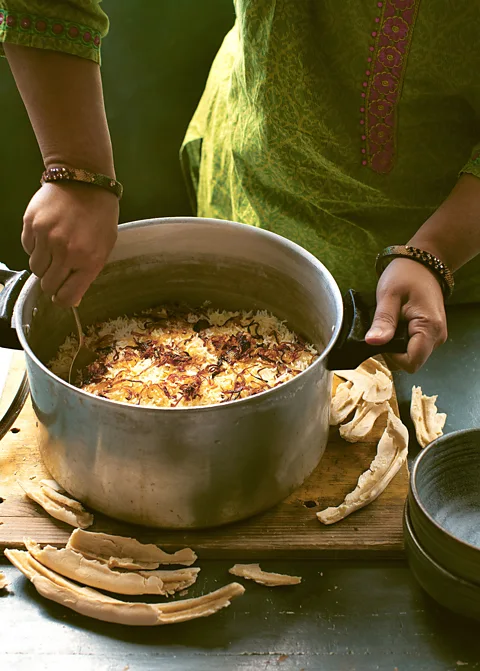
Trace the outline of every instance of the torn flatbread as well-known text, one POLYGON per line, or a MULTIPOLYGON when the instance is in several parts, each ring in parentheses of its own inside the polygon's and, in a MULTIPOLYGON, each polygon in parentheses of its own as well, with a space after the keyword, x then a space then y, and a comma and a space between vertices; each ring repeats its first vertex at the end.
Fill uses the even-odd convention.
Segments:
POLYGON ((334 374, 343 379, 352 382, 353 386, 357 393, 361 393, 361 398, 367 402, 380 403, 390 400, 393 394, 393 380, 390 374, 385 373, 386 368, 376 360, 369 360, 369 364, 367 367, 366 361, 354 370, 337 370, 334 374), (375 365, 370 361, 376 361, 375 365))
POLYGON ((351 421, 340 426, 339 431, 341 437, 345 440, 352 443, 365 442, 374 429, 376 421, 381 417, 387 414, 390 406, 388 402, 380 403, 381 404, 362 401, 355 411, 355 414, 351 421))
POLYGON ((51 479, 44 479, 40 480, 40 485, 53 489, 58 492, 64 494, 66 494, 66 492, 55 480, 51 479))
POLYGON ((154 573, 160 579, 163 581, 165 594, 169 596, 182 591, 186 590, 196 582, 200 569, 195 567, 188 567, 190 568, 166 570, 144 571, 137 572, 146 579, 154 573))
POLYGON ((370 358, 361 363, 357 368, 358 371, 373 375, 377 372, 381 372, 385 374, 389 379, 393 379, 390 369, 375 357, 370 357, 370 358))
POLYGON ((424 395, 420 386, 412 386, 410 413, 414 425, 418 443, 423 448, 432 442, 437 438, 443 435, 443 430, 447 417, 447 413, 439 413, 436 404, 438 395, 430 396, 424 395))
POLYGON ((147 577, 153 573, 159 577, 163 582, 165 586, 172 584, 183 582, 188 582, 193 579, 193 581, 189 586, 194 583, 201 569, 197 567, 190 567, 186 568, 164 570, 160 569, 153 571, 140 571, 139 574, 147 577))
POLYGON ((8 585, 8 581, 5 575, 1 572, 0 573, 0 590, 1 590, 5 589, 8 585))
POLYGON ((336 391, 332 399, 330 409, 330 426, 337 426, 343 422, 354 412, 358 405, 362 396, 362 389, 354 386, 352 382, 348 381, 340 383, 337 387, 336 391))
POLYGON ((55 489, 40 482, 40 488, 43 493, 49 498, 53 501, 58 504, 79 512, 86 512, 81 503, 70 497, 66 495, 57 489, 55 489))
MULTIPOLYGON (((58 549, 48 545, 42 548, 30 539, 25 539, 25 546, 30 554, 43 565, 61 575, 84 585, 111 592, 128 595, 156 594, 161 595, 167 595, 177 590, 171 588, 176 584, 171 582, 169 588, 164 584, 163 580, 156 571, 140 573, 114 571, 104 563, 85 558, 83 555, 68 548, 58 549)), ((177 589, 180 582, 182 589, 194 583, 200 569, 191 569, 190 580, 186 579, 179 581, 177 576, 177 589)))
POLYGON ((393 381, 381 371, 376 371, 373 377, 373 383, 369 390, 363 394, 363 399, 368 402, 377 403, 381 403, 391 399, 393 392, 393 381))
POLYGON ((228 571, 233 575, 255 581, 259 584, 272 587, 279 586, 295 585, 301 583, 302 578, 297 576, 293 576, 282 574, 265 572, 260 568, 259 564, 236 564, 228 571))
POLYGON ((334 372, 337 377, 344 380, 338 384, 332 398, 330 409, 330 425, 334 426, 344 423, 362 402, 375 403, 383 403, 391 399, 393 392, 393 378, 390 370, 380 361, 372 357, 364 362, 354 370, 338 370, 334 372))
POLYGON ((158 604, 126 602, 109 597, 89 587, 82 587, 61 576, 45 567, 25 551, 6 549, 5 555, 32 583, 39 594, 83 615, 107 622, 137 626, 160 625, 186 621, 210 615, 230 605, 231 599, 244 593, 244 587, 237 583, 232 583, 201 597, 158 604))
MULTIPOLYGON (((94 520, 93 515, 87 512, 79 503, 74 501, 76 505, 75 509, 68 505, 64 504, 54 500, 47 494, 47 487, 42 487, 32 483, 33 482, 18 482, 27 496, 38 504, 51 516, 74 527, 84 529, 92 525, 94 520)), ((71 498, 67 500, 73 501, 71 498)))
POLYGON ((196 561, 197 555, 188 547, 171 554, 167 553, 154 544, 144 544, 135 539, 126 537, 94 532, 88 532, 78 529, 73 532, 68 540, 67 547, 80 553, 87 557, 108 563, 110 568, 117 567, 126 568, 135 563, 135 569, 141 564, 150 568, 156 568, 160 565, 166 565, 170 564, 190 566, 196 561), (121 558, 128 560, 125 565, 121 565, 121 558))
POLYGON ((378 444, 377 453, 368 470, 361 475, 354 491, 348 494, 343 503, 336 507, 330 507, 316 514, 319 521, 327 525, 340 521, 353 512, 367 505, 377 498, 385 489, 407 459, 408 447, 408 430, 389 406, 387 426, 378 444))
POLYGON ((130 557, 112 557, 108 558, 101 555, 95 555, 91 553, 85 555, 107 564, 109 568, 117 568, 127 570, 132 570, 136 571, 141 570, 155 570, 160 566, 160 562, 145 562, 137 561, 130 557))

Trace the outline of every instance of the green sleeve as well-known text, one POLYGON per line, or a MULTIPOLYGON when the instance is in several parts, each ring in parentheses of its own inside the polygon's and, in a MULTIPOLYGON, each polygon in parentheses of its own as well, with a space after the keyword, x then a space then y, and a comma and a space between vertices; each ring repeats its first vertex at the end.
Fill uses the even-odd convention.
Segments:
POLYGON ((464 166, 458 175, 460 176, 463 174, 471 174, 479 178, 480 178, 480 143, 474 147, 469 160, 464 166))
POLYGON ((101 43, 108 31, 109 23, 108 18, 100 7, 100 0, 0 0, 0 55, 3 55, 3 42, 44 49, 60 51, 92 60, 101 63, 101 43))

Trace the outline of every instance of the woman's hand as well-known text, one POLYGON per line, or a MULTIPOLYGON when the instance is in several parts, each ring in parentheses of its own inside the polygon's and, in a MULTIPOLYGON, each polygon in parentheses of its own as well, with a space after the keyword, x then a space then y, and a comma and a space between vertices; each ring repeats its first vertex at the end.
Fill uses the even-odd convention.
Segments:
POLYGON ((416 261, 398 257, 390 263, 382 274, 377 286, 377 306, 373 322, 365 340, 372 345, 381 345, 390 341, 394 334, 399 320, 402 318, 408 321, 410 338, 406 354, 391 356, 395 363, 410 373, 416 372, 425 362, 435 348, 444 343, 447 337, 447 327, 443 296, 440 284, 433 273, 416 261))
MULTIPOLYGON (((58 51, 28 47, 9 43, 4 45, 5 53, 26 108, 42 154, 45 168, 62 167, 78 168, 116 178, 111 143, 105 111, 99 65, 91 60, 58 51)), ((116 240, 119 208, 117 198, 106 190, 92 185, 71 182, 67 184, 46 183, 33 197, 25 213, 22 243, 30 258, 30 268, 40 278, 43 290, 54 298, 58 304, 67 307, 78 303, 90 284, 102 268, 116 240)))
POLYGON ((55 302, 64 307, 78 304, 91 283, 102 269, 116 240, 119 209, 118 201, 115 195, 101 188, 79 183, 71 183, 63 185, 50 183, 42 186, 32 198, 25 213, 21 245, 30 256, 30 267, 33 273, 41 279, 41 287, 55 302))

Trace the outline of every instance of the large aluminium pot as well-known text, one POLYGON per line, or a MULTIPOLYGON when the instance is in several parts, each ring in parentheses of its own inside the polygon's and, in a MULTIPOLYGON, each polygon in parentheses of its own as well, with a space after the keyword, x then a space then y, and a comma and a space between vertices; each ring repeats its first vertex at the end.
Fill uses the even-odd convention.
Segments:
MULTIPOLYGON (((83 392, 52 374, 45 365, 74 326, 71 311, 58 308, 43 295, 38 279, 24 273, 0 272, 5 288, 0 294, 0 317, 4 317, 0 345, 15 345, 16 337, 25 354, 31 397, 38 420, 39 447, 46 467, 66 491, 89 506, 115 518, 144 525, 169 528, 196 528, 220 525, 244 518, 271 507, 289 494, 310 475, 322 457, 328 439, 331 367, 352 367, 378 351, 365 345, 361 334, 369 319, 349 300, 346 318, 344 304, 335 280, 320 261, 300 247, 279 236, 245 225, 223 221, 189 218, 144 220, 120 226, 118 241, 106 266, 79 306, 84 325, 167 302, 184 301, 197 306, 207 300, 222 309, 268 309, 318 346, 322 354, 305 372, 277 388, 246 399, 197 408, 146 408, 115 402, 83 392)), ((404 337, 390 344, 389 351, 404 351, 404 337)))

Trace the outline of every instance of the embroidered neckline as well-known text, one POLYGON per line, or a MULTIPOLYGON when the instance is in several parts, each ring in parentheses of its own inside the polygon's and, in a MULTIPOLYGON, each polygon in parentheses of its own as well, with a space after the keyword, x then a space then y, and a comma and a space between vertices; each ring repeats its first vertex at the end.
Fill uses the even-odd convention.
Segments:
POLYGON ((375 19, 374 29, 371 33, 372 43, 369 47, 369 55, 367 59, 367 67, 361 93, 362 103, 360 109, 361 116, 360 123, 362 130, 361 141, 362 165, 378 173, 386 174, 392 169, 395 161, 396 153, 398 110, 413 32, 421 0, 383 0, 376 3, 379 11, 375 19))
POLYGON ((90 27, 73 22, 68 22, 63 20, 30 14, 12 12, 0 7, 0 36, 8 31, 15 31, 19 33, 35 35, 66 40, 99 50, 101 45, 101 35, 90 27))

